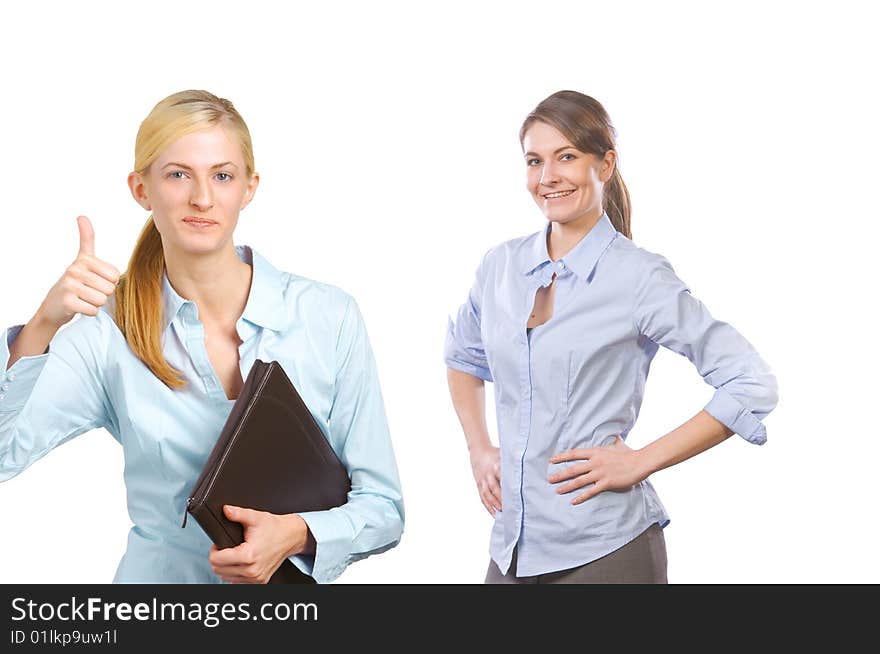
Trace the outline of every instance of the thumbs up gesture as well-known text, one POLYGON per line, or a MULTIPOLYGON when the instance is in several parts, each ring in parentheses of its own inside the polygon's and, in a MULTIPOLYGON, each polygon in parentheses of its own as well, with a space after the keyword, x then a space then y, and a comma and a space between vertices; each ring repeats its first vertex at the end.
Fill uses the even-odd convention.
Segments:
POLYGON ((78 224, 80 245, 76 259, 67 268, 62 276, 50 290, 37 312, 50 324, 59 327, 70 321, 78 313, 96 317, 100 306, 104 305, 109 297, 114 291, 121 274, 114 266, 97 258, 94 253, 94 230, 87 216, 79 216, 77 220, 78 224))

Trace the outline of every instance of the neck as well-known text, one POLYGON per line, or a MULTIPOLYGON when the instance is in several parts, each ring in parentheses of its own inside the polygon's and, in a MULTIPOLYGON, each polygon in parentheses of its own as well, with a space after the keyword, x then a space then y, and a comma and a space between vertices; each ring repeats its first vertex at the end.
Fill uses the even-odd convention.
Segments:
POLYGON ((555 222, 551 223, 551 229, 547 237, 547 243, 548 253, 553 261, 563 257, 575 247, 597 223, 602 215, 602 207, 590 211, 575 220, 563 223, 555 222))
POLYGON ((180 296, 195 303, 198 308, 200 321, 221 325, 234 324, 242 314, 248 300, 253 271, 251 266, 238 258, 232 244, 222 251, 196 255, 186 254, 180 256, 166 250, 165 255, 166 272, 171 285, 180 296))

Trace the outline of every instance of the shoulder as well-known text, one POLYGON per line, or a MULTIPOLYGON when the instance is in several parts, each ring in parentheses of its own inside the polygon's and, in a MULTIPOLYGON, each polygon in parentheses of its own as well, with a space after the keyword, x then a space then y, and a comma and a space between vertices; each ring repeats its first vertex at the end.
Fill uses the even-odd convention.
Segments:
POLYGON ((520 267, 534 256, 534 252, 541 247, 540 239, 545 238, 545 229, 536 232, 506 240, 492 247, 484 253, 479 265, 479 272, 486 274, 492 272, 506 273, 511 269, 520 267))
POLYGON ((607 255, 609 259, 610 266, 633 282, 644 281, 664 272, 674 273, 671 263, 664 255, 636 245, 633 241, 619 232, 609 248, 607 255))
POLYGON ((292 320, 303 321, 325 327, 339 327, 349 313, 357 311, 357 305, 352 295, 335 285, 316 280, 289 272, 281 272, 281 279, 285 304, 292 320))
POLYGON ((81 359, 99 366, 106 358, 112 332, 118 329, 110 313, 102 306, 95 317, 83 314, 79 314, 66 324, 61 327, 50 342, 49 353, 54 353, 67 360, 81 359))

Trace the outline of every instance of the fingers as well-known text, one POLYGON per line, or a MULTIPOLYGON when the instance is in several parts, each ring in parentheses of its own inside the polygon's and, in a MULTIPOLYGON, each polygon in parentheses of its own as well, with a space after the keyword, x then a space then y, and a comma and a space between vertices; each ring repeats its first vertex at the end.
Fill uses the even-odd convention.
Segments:
POLYGON ((220 549, 212 546, 209 556, 209 561, 211 565, 219 568, 227 566, 248 566, 255 563, 255 558, 253 555, 253 551, 249 544, 245 541, 237 546, 228 548, 220 549))
POLYGON ((586 462, 576 463, 556 471, 547 478, 550 483, 556 483, 577 477, 591 471, 595 467, 591 462, 587 461, 586 462))
POLYGON ((583 474, 555 489, 557 494, 565 494, 584 487, 589 484, 597 482, 600 477, 599 472, 593 471, 586 474, 583 474))
POLYGON ((559 453, 550 458, 550 463, 558 463, 576 460, 588 460, 594 453, 595 448, 577 448, 575 449, 559 453))
POLYGON ((497 484, 497 482, 493 482, 488 488, 488 494, 491 502, 495 509, 499 511, 502 510, 502 506, 501 497, 502 497, 500 485, 497 484))
POLYGON ((224 581, 231 583, 267 583, 270 576, 269 572, 260 570, 255 560, 253 548, 246 542, 232 548, 219 549, 212 544, 208 558, 213 571, 224 581))
POLYGON ((495 510, 491 503, 487 497, 486 494, 481 492, 479 495, 481 501, 483 505, 486 509, 489 514, 494 517, 495 513, 495 510))
POLYGON ((484 478, 478 485, 478 492, 482 503, 489 513, 494 516, 496 511, 502 510, 501 497, 501 489, 497 478, 484 478))
POLYGON ((84 254, 94 256, 94 231, 89 219, 85 216, 78 216, 77 220, 78 224, 80 240, 79 254, 84 254))
POLYGON ((68 283, 73 287, 72 290, 78 299, 95 307, 104 305, 113 291, 113 285, 105 280, 98 281, 93 280, 95 287, 78 280, 72 280, 68 283), (109 284, 110 290, 106 292, 103 289, 109 284))
POLYGON ((98 315, 99 311, 98 307, 104 303, 103 301, 97 305, 83 300, 78 297, 72 297, 69 301, 69 306, 73 312, 94 317, 98 315))
POLYGON ((584 502, 605 490, 605 487, 602 482, 597 482, 593 487, 588 490, 571 501, 571 505, 576 505, 580 504, 584 502))

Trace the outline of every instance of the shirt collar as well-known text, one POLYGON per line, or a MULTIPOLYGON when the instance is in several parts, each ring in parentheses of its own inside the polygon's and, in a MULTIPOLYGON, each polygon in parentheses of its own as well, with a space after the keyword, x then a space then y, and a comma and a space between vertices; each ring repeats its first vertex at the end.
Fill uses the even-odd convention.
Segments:
MULTIPOLYGON (((573 249, 559 260, 581 279, 589 282, 593 271, 599 259, 603 253, 618 234, 606 213, 603 212, 598 221, 573 249)), ((547 237, 553 224, 548 222, 547 227, 535 235, 533 241, 528 249, 525 261, 522 268, 523 274, 530 274, 539 268, 543 267, 551 261, 547 248, 547 237)))
MULTIPOLYGON (((251 285, 247 302, 241 317, 258 326, 280 331, 284 327, 283 319, 286 314, 283 310, 284 301, 284 290, 282 282, 282 274, 267 260, 249 246, 248 245, 234 246, 238 258, 253 267, 251 285)), ((194 306, 193 302, 182 297, 174 289, 167 278, 167 271, 163 266, 163 278, 162 285, 164 316, 163 325, 163 333, 184 305, 190 304, 194 306)))

